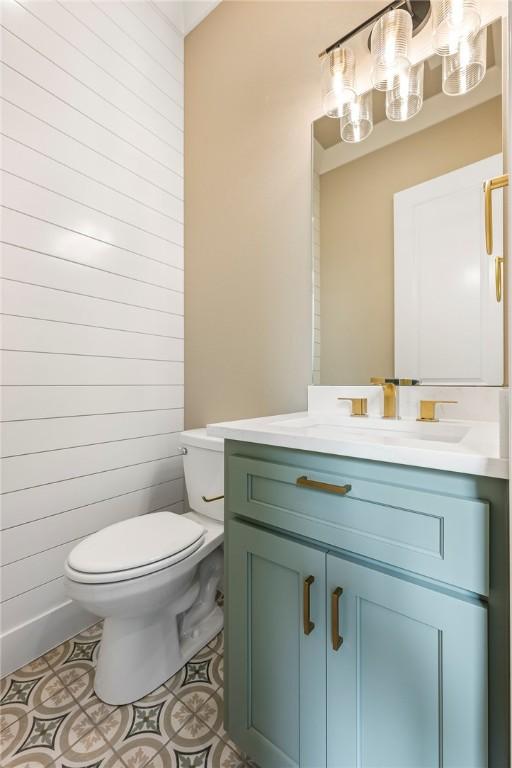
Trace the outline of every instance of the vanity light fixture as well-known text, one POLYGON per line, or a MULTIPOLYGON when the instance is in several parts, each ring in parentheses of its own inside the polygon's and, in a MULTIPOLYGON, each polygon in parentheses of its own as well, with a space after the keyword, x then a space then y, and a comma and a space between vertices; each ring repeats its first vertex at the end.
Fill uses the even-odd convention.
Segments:
POLYGON ((475 35, 469 38, 461 40, 455 52, 442 58, 442 89, 445 94, 452 96, 465 94, 477 86, 484 78, 486 71, 487 45, 487 31, 485 27, 475 35))
POLYGON ((412 17, 406 10, 396 9, 388 12, 377 21, 371 33, 371 52, 373 59, 372 80, 374 88, 381 91, 387 91, 394 87, 398 78, 407 74, 410 68, 409 53, 409 46, 412 39, 412 17))
POLYGON ((322 58, 322 86, 323 106, 325 114, 330 117, 337 118, 341 117, 345 104, 349 103, 355 99, 354 81, 355 77, 355 58, 352 49, 345 47, 336 47, 322 58))
POLYGON ((460 43, 474 36, 480 29, 481 22, 479 0, 432 0, 433 34, 433 42, 434 48, 439 55, 444 56, 456 53, 460 43))
POLYGON ((486 73, 486 28, 481 28, 480 0, 394 0, 320 53, 322 61, 322 91, 324 112, 327 116, 340 119, 341 140, 353 143, 364 140, 373 130, 372 91, 357 95, 355 74, 356 64, 353 49, 345 46, 349 40, 367 28, 372 27, 369 44, 373 60, 372 81, 374 89, 386 92, 386 117, 392 121, 405 121, 415 116, 422 109, 424 62, 410 62, 410 44, 413 36, 423 29, 433 11, 433 47, 442 57, 442 88, 446 95, 458 95, 466 93, 481 82, 486 73))
POLYGON ((410 67, 408 71, 400 74, 397 79, 394 86, 386 92, 386 115, 389 120, 394 121, 406 121, 418 114, 421 109, 423 102, 424 64, 421 62, 414 66, 410 67))

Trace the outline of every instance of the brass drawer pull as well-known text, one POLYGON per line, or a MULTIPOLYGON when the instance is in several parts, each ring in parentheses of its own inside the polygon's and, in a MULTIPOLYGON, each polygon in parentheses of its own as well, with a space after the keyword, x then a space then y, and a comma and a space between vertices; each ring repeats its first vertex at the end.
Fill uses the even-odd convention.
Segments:
POLYGON ((492 192, 496 189, 502 188, 508 185, 509 181, 508 173, 503 175, 493 178, 484 182, 485 212, 485 234, 487 255, 493 255, 493 223, 492 200, 492 192))
POLYGON ((341 587, 337 587, 332 593, 331 598, 331 641, 333 650, 336 651, 340 648, 343 642, 343 638, 339 632, 339 600, 343 593, 343 589, 341 587))
POLYGON ((313 574, 304 579, 303 588, 303 626, 305 635, 309 635, 313 630, 315 626, 314 622, 311 621, 310 616, 310 589, 315 580, 313 574))
POLYGON ((313 480, 304 475, 297 478, 296 483, 299 486, 341 495, 345 495, 350 491, 352 487, 349 483, 341 486, 336 485, 313 480))
POLYGON ((215 501, 220 500, 224 498, 224 495, 221 495, 209 498, 203 495, 201 498, 202 498, 203 502, 210 503, 215 501))
POLYGON ((495 257, 495 276, 496 296, 496 300, 499 304, 502 299, 503 268, 504 258, 502 257, 495 257))

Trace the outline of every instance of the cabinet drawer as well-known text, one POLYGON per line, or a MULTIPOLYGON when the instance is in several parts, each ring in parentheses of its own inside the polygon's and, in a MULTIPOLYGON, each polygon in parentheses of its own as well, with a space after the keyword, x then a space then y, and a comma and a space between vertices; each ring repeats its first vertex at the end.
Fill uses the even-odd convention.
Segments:
POLYGON ((485 501, 408 486, 403 481, 404 469, 372 462, 339 460, 339 470, 329 463, 329 471, 319 470, 318 461, 308 462, 308 453, 303 460, 299 452, 289 452, 286 458, 291 463, 279 463, 235 454, 228 457, 228 504, 232 514, 300 535, 483 595, 489 592, 488 555, 489 504, 485 501), (350 491, 344 496, 309 487, 297 486, 297 479, 304 475, 313 480, 337 486, 351 485, 350 491))

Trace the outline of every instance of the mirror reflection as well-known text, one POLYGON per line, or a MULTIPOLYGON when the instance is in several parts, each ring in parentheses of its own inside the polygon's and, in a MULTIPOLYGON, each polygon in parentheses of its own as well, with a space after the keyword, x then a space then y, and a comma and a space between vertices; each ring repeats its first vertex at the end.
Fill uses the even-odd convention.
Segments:
POLYGON ((366 385, 372 376, 419 379, 424 384, 501 385, 503 381, 503 303, 501 299, 502 192, 493 193, 493 256, 486 253, 483 182, 502 173, 501 26, 498 21, 487 29, 487 73, 478 87, 463 96, 451 97, 442 92, 441 57, 434 56, 423 63, 423 105, 421 111, 406 123, 386 120, 386 94, 373 90, 373 130, 365 140, 355 143, 340 140, 344 121, 324 116, 313 124, 313 179, 314 332, 313 357, 314 383, 325 385, 366 385))

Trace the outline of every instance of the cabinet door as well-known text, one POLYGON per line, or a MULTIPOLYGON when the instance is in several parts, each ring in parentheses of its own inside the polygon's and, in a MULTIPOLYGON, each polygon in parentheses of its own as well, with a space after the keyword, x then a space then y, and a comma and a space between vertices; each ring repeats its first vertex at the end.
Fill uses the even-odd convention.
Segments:
POLYGON ((328 606, 331 611, 327 662, 327 768, 481 768, 487 765, 487 613, 483 605, 440 592, 328 554, 327 559, 328 606), (337 651, 332 646, 332 592, 339 587, 343 589, 339 602, 339 631, 344 640, 337 651))
POLYGON ((325 553, 239 522, 230 522, 228 532, 227 557, 228 561, 226 674, 227 720, 229 733, 238 745, 247 752, 256 763, 265 768, 326 768, 326 691, 325 668, 326 655, 325 610, 325 553), (304 618, 304 580, 311 576, 315 577, 310 586, 310 617, 315 626, 305 635, 304 618))

